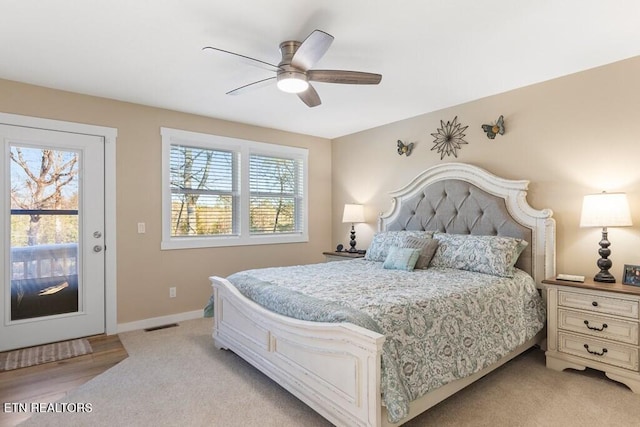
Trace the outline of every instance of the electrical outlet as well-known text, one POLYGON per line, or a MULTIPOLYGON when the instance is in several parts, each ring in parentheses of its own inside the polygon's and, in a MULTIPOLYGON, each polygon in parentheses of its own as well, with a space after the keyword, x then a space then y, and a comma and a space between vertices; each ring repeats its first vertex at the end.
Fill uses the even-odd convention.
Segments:
POLYGON ((144 222, 141 222, 137 224, 137 226, 138 234, 142 234, 146 233, 146 226, 144 222))
POLYGON ((171 298, 175 298, 176 296, 176 287, 170 287, 169 292, 170 299, 171 298))

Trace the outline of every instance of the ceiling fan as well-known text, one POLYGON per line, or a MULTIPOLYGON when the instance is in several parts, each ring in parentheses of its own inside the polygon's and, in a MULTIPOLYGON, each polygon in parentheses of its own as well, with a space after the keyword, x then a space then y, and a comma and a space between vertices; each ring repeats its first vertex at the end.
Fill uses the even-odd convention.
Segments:
POLYGON ((331 35, 320 30, 314 30, 303 42, 295 41, 283 41, 279 46, 282 57, 281 62, 276 65, 240 54, 214 47, 208 46, 202 49, 210 49, 239 57, 256 66, 277 72, 275 76, 247 84, 227 92, 228 95, 237 95, 247 91, 271 84, 275 81, 279 89, 285 92, 294 93, 309 107, 314 107, 321 104, 320 96, 309 82, 316 82, 346 84, 376 84, 380 83, 382 76, 378 74, 357 71, 337 70, 317 70, 311 69, 322 57, 326 53, 334 39, 331 35))

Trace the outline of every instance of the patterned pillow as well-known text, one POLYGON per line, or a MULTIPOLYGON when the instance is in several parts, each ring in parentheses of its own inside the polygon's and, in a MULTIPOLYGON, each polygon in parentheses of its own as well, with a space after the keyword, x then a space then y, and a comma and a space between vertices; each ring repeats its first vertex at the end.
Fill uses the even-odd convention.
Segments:
POLYGON ((410 271, 414 270, 414 267, 418 259, 420 253, 420 249, 414 248, 400 248, 396 246, 392 246, 389 250, 386 258, 383 264, 383 269, 390 269, 410 271))
POLYGON ((435 233, 433 238, 439 241, 439 245, 431 262, 430 267, 445 267, 478 272, 504 277, 513 277, 515 270, 514 266, 520 254, 528 244, 526 241, 510 237, 496 236, 462 235, 441 233, 435 233))
POLYGON ((401 242, 400 247, 405 248, 415 248, 420 249, 420 254, 415 266, 415 269, 427 269, 438 247, 438 241, 432 238, 420 238, 412 236, 405 236, 401 242))
POLYGON ((388 254, 389 248, 392 246, 400 246, 403 238, 407 236, 419 237, 420 238, 432 238, 434 231, 404 230, 402 231, 393 231, 379 232, 375 234, 365 256, 365 260, 384 262, 388 254))

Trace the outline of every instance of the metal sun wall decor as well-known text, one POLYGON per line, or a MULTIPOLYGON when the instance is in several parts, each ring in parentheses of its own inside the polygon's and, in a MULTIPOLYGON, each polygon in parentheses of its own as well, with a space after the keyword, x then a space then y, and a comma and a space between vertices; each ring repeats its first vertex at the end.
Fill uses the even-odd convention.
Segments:
POLYGON ((482 128, 487 135, 488 139, 494 139, 497 134, 503 135, 505 131, 503 114, 501 115, 496 122, 497 123, 492 125, 488 124, 482 124, 482 128))
POLYGON ((410 155, 414 146, 414 143, 412 142, 408 144, 404 144, 401 140, 397 140, 397 151, 399 155, 403 155, 404 153, 407 157, 408 156, 410 155))
POLYGON ((430 134, 435 138, 434 145, 431 150, 437 150, 441 155, 441 161, 444 157, 446 153, 447 157, 452 154, 457 158, 457 150, 460 149, 462 144, 468 144, 468 142, 464 141, 465 134, 463 132, 469 127, 467 126, 462 127, 460 123, 457 122, 457 115, 451 122, 447 121, 446 124, 441 120, 441 127, 437 129, 437 132, 430 134))

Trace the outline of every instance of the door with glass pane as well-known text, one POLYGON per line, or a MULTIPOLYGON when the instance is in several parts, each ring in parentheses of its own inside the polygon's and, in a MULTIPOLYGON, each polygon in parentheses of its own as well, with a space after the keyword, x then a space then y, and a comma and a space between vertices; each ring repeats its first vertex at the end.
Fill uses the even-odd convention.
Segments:
POLYGON ((91 335, 104 332, 104 141, 102 137, 16 126, 0 125, 0 137, 2 141, 2 159, 0 169, 1 219, 2 301, 1 308, 0 351, 91 335))

